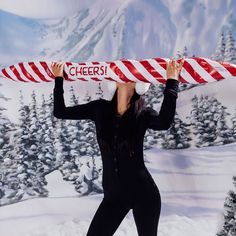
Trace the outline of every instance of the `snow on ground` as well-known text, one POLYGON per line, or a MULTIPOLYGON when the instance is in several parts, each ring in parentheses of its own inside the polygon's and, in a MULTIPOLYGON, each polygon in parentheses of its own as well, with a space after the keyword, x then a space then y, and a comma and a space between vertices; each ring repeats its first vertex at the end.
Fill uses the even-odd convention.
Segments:
MULTIPOLYGON (((232 181, 232 176, 235 172, 236 160, 235 156, 236 148, 236 144, 224 145, 226 146, 202 148, 198 149, 194 148, 183 150, 166 150, 154 148, 145 152, 147 159, 146 165, 154 179, 160 191, 162 199, 162 208, 159 226, 159 236, 196 236, 215 236, 221 224, 223 207, 223 203, 228 191, 233 188, 232 181)), ((37 198, 20 202, 6 206, 0 207, 0 236, 81 236, 86 235, 87 230, 92 219, 103 197, 103 194, 96 194, 85 197, 79 197, 70 183, 63 181, 59 171, 55 171, 47 176, 48 188, 50 193, 48 198, 37 198)), ((131 209, 123 221, 114 236, 136 236, 137 232, 131 209)))
MULTIPOLYGON (((158 236, 172 236, 170 235, 179 236, 183 236, 187 235, 196 236, 215 236, 215 232, 214 228, 215 222, 212 220, 201 219, 193 220, 186 217, 182 217, 174 215, 160 220, 160 226, 158 232, 158 236)), ((88 221, 83 221, 74 220, 42 229, 38 229, 32 233, 22 234, 22 236, 68 236, 85 236, 88 228, 88 221)), ((129 218, 125 218, 113 236, 137 236, 137 232, 136 227, 133 221, 129 218)))
POLYGON ((233 188, 232 177, 235 173, 236 165, 236 159, 235 155, 236 151, 236 144, 229 144, 229 145, 201 148, 192 148, 184 150, 165 150, 156 148, 146 151, 147 157, 147 161, 146 165, 153 177, 161 193, 162 199, 164 203, 164 210, 163 214, 175 214, 176 210, 180 214, 188 215, 189 216, 207 214, 219 214, 223 208, 223 203, 228 191, 233 188))
MULTIPOLYGON (((85 236, 93 216, 99 204, 102 199, 102 195, 94 195, 92 196, 79 198, 75 197, 65 197, 37 199, 28 200, 17 204, 1 207, 0 214, 0 235, 3 236, 85 236)), ((168 216, 162 216, 159 225, 159 236, 168 236, 172 235, 177 236, 200 236, 215 236, 216 228, 216 219, 208 217, 189 218, 185 216, 172 215, 168 216)), ((130 210, 114 235, 117 236, 136 236, 137 232, 131 211, 130 210)))
POLYGON ((47 186, 48 191, 49 189, 49 197, 67 197, 79 195, 75 190, 74 186, 70 183, 63 180, 61 172, 57 170, 53 172, 46 176, 47 186))

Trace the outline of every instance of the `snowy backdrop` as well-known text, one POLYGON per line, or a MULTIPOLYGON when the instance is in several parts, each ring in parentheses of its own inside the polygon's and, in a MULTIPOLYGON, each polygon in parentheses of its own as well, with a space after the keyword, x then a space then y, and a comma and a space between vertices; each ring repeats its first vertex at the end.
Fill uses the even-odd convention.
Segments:
MULTIPOLYGON (((99 60, 108 61, 123 58, 137 59, 155 57, 181 57, 202 56, 236 64, 236 0, 115 0, 78 1, 44 0, 0 0, 0 68, 22 61, 41 60, 55 60, 82 61, 99 60)), ((85 235, 94 214, 103 197, 103 192, 101 184, 102 168, 100 153, 96 139, 94 123, 87 120, 74 121, 60 120, 54 117, 52 112, 53 104, 52 95, 54 84, 16 83, 0 77, 0 236, 32 236, 85 235)), ((236 80, 225 80, 204 85, 180 85, 176 114, 174 122, 168 131, 160 131, 146 130, 144 146, 145 163, 160 190, 162 201, 162 208, 158 236, 236 236, 236 107, 235 100, 236 80)), ((66 106, 85 103, 100 98, 111 99, 105 82, 64 82, 66 106)), ((146 95, 146 103, 158 111, 162 101, 163 85, 156 86, 152 85, 146 95)), ((115 236, 135 236, 137 233, 131 210, 122 222, 115 236)))

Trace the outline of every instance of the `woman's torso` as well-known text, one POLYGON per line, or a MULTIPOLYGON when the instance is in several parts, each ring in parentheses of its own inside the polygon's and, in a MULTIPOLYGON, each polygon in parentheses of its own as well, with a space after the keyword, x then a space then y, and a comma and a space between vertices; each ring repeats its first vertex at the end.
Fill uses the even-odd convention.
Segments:
POLYGON ((143 144, 144 136, 146 131, 143 120, 144 119, 142 111, 138 116, 129 117, 128 114, 133 111, 128 110, 122 115, 113 112, 110 101, 104 101, 97 110, 95 120, 97 140, 99 145, 102 158, 103 168, 103 182, 104 194, 107 191, 117 193, 117 191, 134 192, 144 185, 155 185, 155 183, 148 171, 144 163, 143 154, 143 144))

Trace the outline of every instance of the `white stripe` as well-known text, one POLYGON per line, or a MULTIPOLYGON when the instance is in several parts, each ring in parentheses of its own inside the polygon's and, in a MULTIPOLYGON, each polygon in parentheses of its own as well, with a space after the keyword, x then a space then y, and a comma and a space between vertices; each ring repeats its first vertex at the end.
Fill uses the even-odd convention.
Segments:
POLYGON ((216 79, 215 79, 206 71, 201 67, 197 61, 193 59, 189 59, 188 62, 193 68, 205 81, 210 82, 216 82, 216 79))
POLYGON ((158 72, 163 78, 163 79, 167 80, 166 74, 166 70, 161 66, 160 65, 156 60, 152 59, 147 59, 147 60, 153 68, 157 71, 158 71, 158 72))
MULTIPOLYGON (((230 78, 235 76, 232 76, 228 70, 222 65, 216 61, 205 58, 202 58, 205 60, 212 66, 225 78, 230 78)), ((229 65, 234 65, 232 64, 231 64, 229 65)))
MULTIPOLYGON (((34 62, 35 65, 41 73, 42 74, 44 75, 46 79, 52 81, 52 79, 46 72, 42 65, 38 62, 34 62)), ((51 65, 51 63, 50 65, 47 61, 46 63, 50 69, 51 65)))
POLYGON ((136 82, 139 81, 141 81, 135 77, 129 70, 122 62, 117 60, 116 62, 115 60, 115 62, 118 67, 127 78, 131 80, 136 82))
POLYGON ((11 67, 7 67, 6 69, 6 73, 7 72, 9 76, 18 81, 20 80, 17 78, 17 77, 10 68, 11 67))
POLYGON ((108 65, 107 69, 108 67, 107 72, 107 76, 105 77, 110 77, 118 82, 125 82, 123 80, 119 78, 120 77, 116 75, 114 71, 110 68, 110 64, 106 63, 107 67, 108 65))
POLYGON ((29 65, 28 63, 24 63, 24 66, 27 71, 36 81, 41 82, 41 79, 39 77, 29 65))
MULTIPOLYGON (((199 84, 199 82, 198 82, 189 74, 187 70, 183 67, 180 74, 183 78, 185 80, 191 84, 199 84)), ((158 67, 158 68, 154 68, 165 78, 163 79, 167 79, 166 74, 166 70, 161 66, 160 65, 156 60, 152 59, 148 59, 149 63, 152 64, 149 62, 153 61, 153 68, 156 64, 158 67), (161 69, 158 69, 159 67, 161 69), (161 72, 162 70, 162 74, 161 72)), ((161 58, 167 63, 172 59, 167 58, 161 58)), ((184 59, 187 61, 188 61, 188 59, 184 59)))
MULTIPOLYGON (((195 80, 189 72, 183 67, 182 68, 180 74, 183 78, 183 79, 191 84, 199 84, 199 82, 195 80)), ((188 60, 190 59, 185 59, 186 62, 190 61, 188 60)))
MULTIPOLYGON (((14 65, 20 75, 20 76, 22 79, 27 81, 28 83, 30 81, 23 73, 19 65, 20 64, 16 64, 14 65)), ((32 82, 32 81, 31 80, 31 82, 32 82)))
POLYGON ((157 79, 156 80, 153 76, 139 61, 133 61, 135 60, 131 61, 135 67, 136 67, 140 74, 144 75, 142 76, 144 77, 149 81, 154 84, 160 84, 160 83, 157 79))
POLYGON ((182 67, 180 75, 184 78, 183 79, 191 84, 199 84, 199 82, 194 79, 184 67, 182 67))

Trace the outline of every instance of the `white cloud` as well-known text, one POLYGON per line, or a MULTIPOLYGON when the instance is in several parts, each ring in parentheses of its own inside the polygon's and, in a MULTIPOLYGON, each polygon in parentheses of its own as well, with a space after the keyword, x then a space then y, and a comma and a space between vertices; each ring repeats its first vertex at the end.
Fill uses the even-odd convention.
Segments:
POLYGON ((0 9, 9 12, 22 16, 32 18, 55 18, 73 14, 86 5, 92 4, 91 0, 82 1, 76 0, 1 0, 0 3, 0 9))

